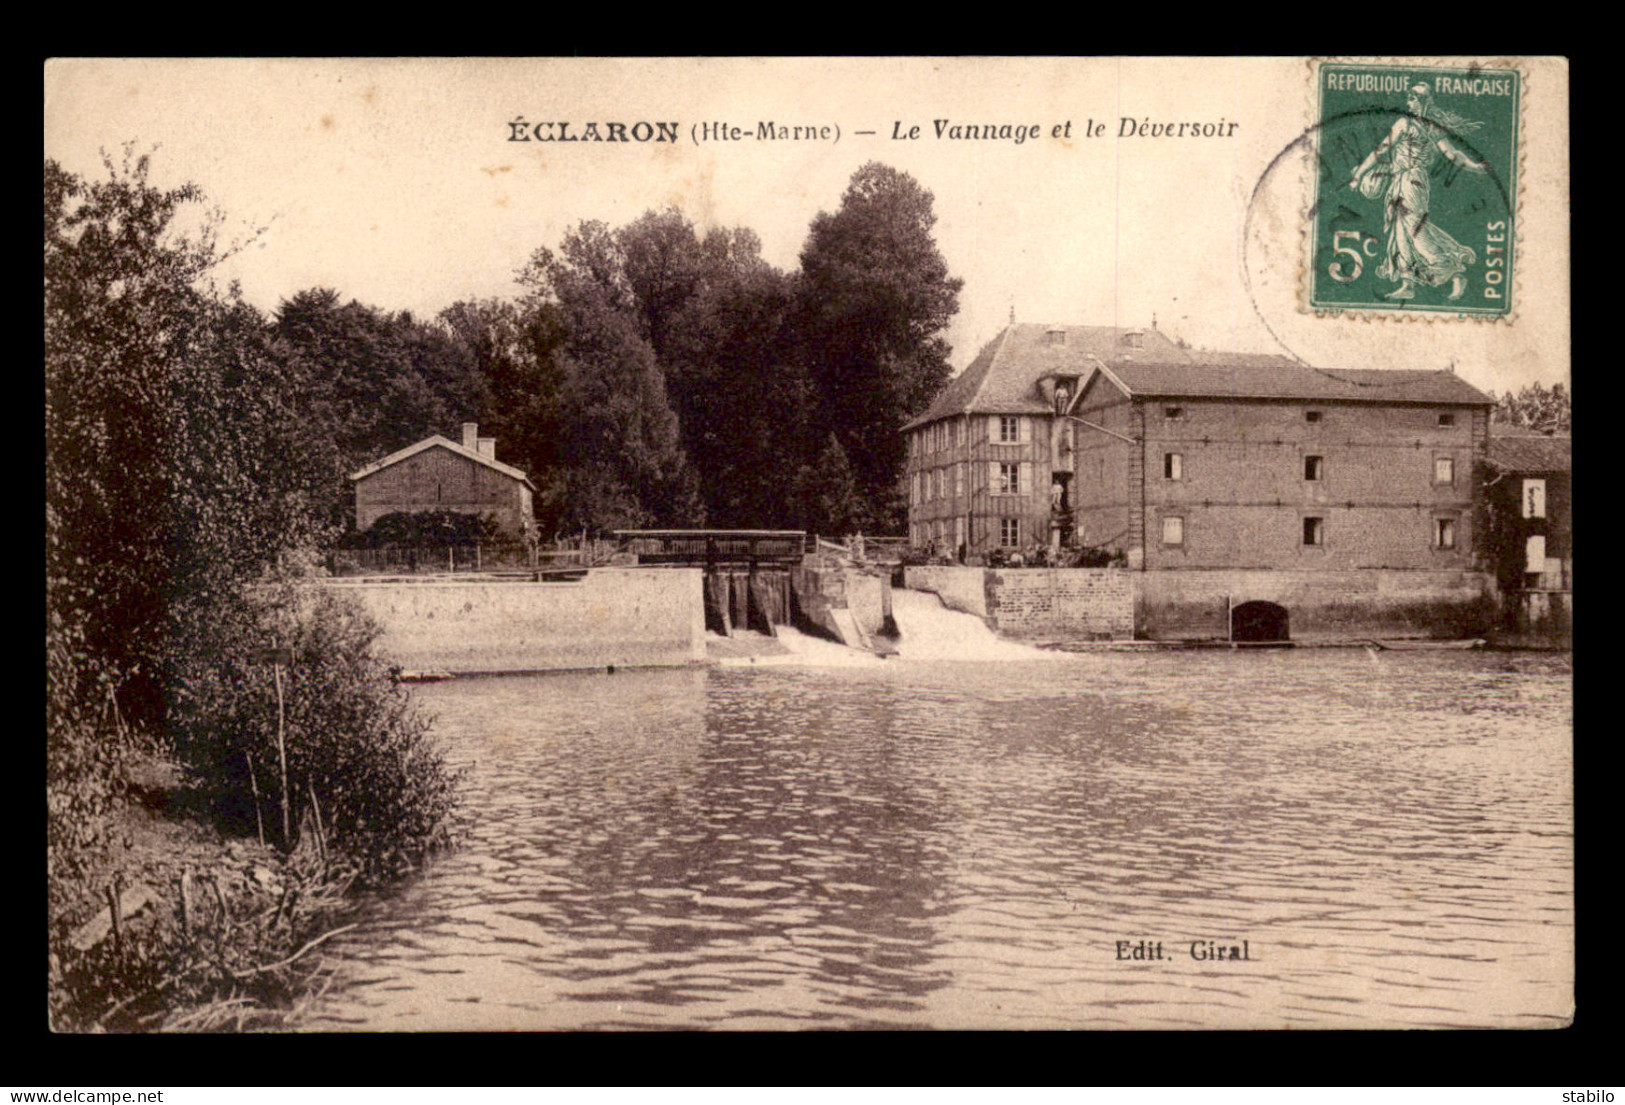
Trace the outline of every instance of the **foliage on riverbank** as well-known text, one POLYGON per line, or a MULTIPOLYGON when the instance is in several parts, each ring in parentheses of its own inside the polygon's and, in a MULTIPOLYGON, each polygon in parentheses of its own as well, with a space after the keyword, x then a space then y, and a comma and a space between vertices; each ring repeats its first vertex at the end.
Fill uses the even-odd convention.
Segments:
POLYGON ((369 650, 377 629, 348 604, 311 586, 343 471, 335 445, 312 429, 323 401, 319 367, 285 354, 254 310, 208 284, 219 223, 207 217, 185 230, 200 198, 191 186, 164 190, 149 184, 147 159, 129 156, 94 183, 45 164, 47 815, 51 1022, 59 1031, 221 1026, 201 1005, 225 1002, 233 1017, 286 1004, 310 982, 308 945, 333 918, 351 882, 388 879, 447 842, 456 786, 422 718, 369 650), (156 786, 142 774, 171 756, 186 781, 156 786), (151 822, 142 800, 188 818, 188 826, 151 822))
POLYGON ((143 736, 124 722, 110 684, 73 678, 81 665, 61 633, 48 640, 48 865, 50 869, 50 1009, 53 1027, 65 1031, 275 1028, 299 1001, 319 989, 324 969, 319 950, 343 919, 349 887, 385 883, 449 841, 458 777, 444 764, 424 717, 367 648, 377 630, 353 608, 325 594, 262 585, 248 590, 236 626, 225 616, 174 665, 169 721, 161 741, 143 736), (290 662, 281 671, 259 661, 255 643, 268 635, 282 639, 290 662))

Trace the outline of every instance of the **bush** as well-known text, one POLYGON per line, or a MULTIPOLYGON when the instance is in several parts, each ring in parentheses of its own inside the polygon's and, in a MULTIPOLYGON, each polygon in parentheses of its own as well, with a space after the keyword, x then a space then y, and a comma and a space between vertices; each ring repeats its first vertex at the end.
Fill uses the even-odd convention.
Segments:
POLYGON ((509 540, 492 517, 449 511, 425 512, 397 512, 382 516, 363 534, 356 535, 353 543, 361 547, 407 546, 441 548, 448 545, 501 544, 509 540))
POLYGON ((82 633, 53 610, 47 622, 47 844, 49 911, 54 938, 84 917, 76 914, 88 899, 83 888, 102 882, 108 866, 117 808, 123 798, 132 742, 115 707, 112 680, 82 656, 82 633))
POLYGON ((429 733, 429 721, 369 650, 378 628, 350 601, 318 588, 280 582, 251 589, 228 639, 200 652, 177 673, 172 719, 177 746, 199 772, 205 800, 226 829, 291 849, 301 830, 320 833, 325 846, 352 859, 366 880, 375 881, 411 868, 432 850, 449 842, 457 780, 429 733), (259 655, 273 641, 290 652, 291 662, 278 670, 259 655), (283 757, 286 761, 287 828, 283 827, 283 757), (279 743, 278 679, 282 738, 279 743))

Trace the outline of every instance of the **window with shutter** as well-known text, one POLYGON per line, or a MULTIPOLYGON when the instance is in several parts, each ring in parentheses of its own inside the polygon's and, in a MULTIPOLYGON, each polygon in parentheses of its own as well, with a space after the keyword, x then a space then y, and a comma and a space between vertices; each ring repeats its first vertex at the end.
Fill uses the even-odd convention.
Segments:
POLYGON ((1523 517, 1537 519, 1546 517, 1546 488, 1544 479, 1523 479, 1523 517))

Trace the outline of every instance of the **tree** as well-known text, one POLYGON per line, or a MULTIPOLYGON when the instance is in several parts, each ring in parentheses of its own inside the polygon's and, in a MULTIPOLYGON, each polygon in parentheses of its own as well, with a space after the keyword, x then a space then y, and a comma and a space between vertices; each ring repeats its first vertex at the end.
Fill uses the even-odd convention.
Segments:
POLYGON ((791 524, 797 510, 783 490, 811 454, 806 428, 812 395, 787 339, 794 282, 761 259, 759 238, 747 228, 714 228, 701 237, 677 210, 647 214, 616 233, 639 317, 662 372, 679 425, 683 449, 698 478, 708 518, 713 524, 748 528, 791 524))
POLYGON ((1569 434, 1571 430, 1572 407, 1571 396, 1563 384, 1558 382, 1549 389, 1538 383, 1524 386, 1516 393, 1509 392, 1499 398, 1492 412, 1492 420, 1500 424, 1532 429, 1545 434, 1569 434))
POLYGON ((348 467, 352 469, 470 419, 488 402, 471 352, 450 329, 438 322, 417 322, 409 312, 392 313, 341 298, 334 289, 318 288, 302 291, 282 302, 276 313, 275 332, 305 364, 314 388, 312 398, 348 467))
POLYGON ((732 272, 697 296, 690 310, 685 345, 673 351, 667 377, 681 421, 685 449, 699 476, 708 516, 715 525, 747 528, 799 525, 799 507, 785 489, 811 458, 808 418, 817 405, 804 368, 788 342, 788 322, 794 299, 794 282, 766 264, 732 272))
POLYGON ((796 482, 796 495, 801 511, 801 525, 809 531, 839 536, 868 529, 867 506, 857 489, 853 472, 845 452, 833 433, 814 463, 802 469, 796 482))
POLYGON ((932 195, 907 174, 872 161, 854 173, 837 212, 817 215, 801 254, 798 339, 820 401, 819 437, 833 433, 850 457, 860 494, 890 528, 900 525, 891 491, 900 477, 906 450, 899 426, 924 408, 950 376, 944 331, 956 310, 962 281, 951 276, 930 232, 935 222, 932 195))
POLYGON ((488 435, 498 438, 506 461, 527 472, 537 489, 533 510, 542 532, 556 532, 562 527, 565 507, 564 472, 568 465, 565 433, 569 423, 563 397, 564 379, 560 359, 567 326, 562 309, 556 304, 537 301, 513 302, 491 299, 459 302, 441 312, 439 319, 466 349, 483 381, 478 421, 488 435))
MULTIPOLYGON (((117 774, 116 740, 126 727, 171 739, 217 799, 217 809, 247 808, 245 732, 276 732, 276 714, 254 655, 274 636, 298 643, 308 672, 347 672, 351 693, 321 699, 321 678, 311 679, 321 731, 307 730, 304 738, 341 741, 361 763, 349 782, 332 773, 305 778, 306 795, 338 819, 358 806, 416 805, 429 821, 439 821, 449 794, 449 780, 427 748, 423 727, 365 649, 372 630, 335 598, 304 589, 344 470, 320 414, 324 381, 247 305, 207 284, 208 273, 225 254, 215 245, 216 220, 185 234, 183 213, 202 199, 195 187, 161 190, 148 182, 148 159, 127 154, 122 165, 107 164, 108 178, 88 183, 47 160, 44 181, 47 499, 48 859, 53 878, 85 870, 86 864, 57 855, 100 847, 73 824, 86 810, 106 810, 113 791, 80 785, 94 773, 117 774), (423 771, 395 771, 408 752, 423 771), (352 781, 363 774, 376 789, 363 794, 352 781)), ((407 852, 440 838, 426 828, 407 852)), ((364 852, 380 843, 364 834, 353 839, 364 852)))
POLYGON ((599 531, 653 525, 696 525, 704 519, 697 484, 680 444, 677 418, 668 401, 663 373, 641 328, 636 300, 627 278, 621 249, 604 223, 586 222, 565 236, 558 255, 539 249, 521 275, 539 304, 556 304, 562 311, 567 334, 558 351, 566 453, 564 525, 599 531))
POLYGON ((125 710, 138 718, 152 718, 160 711, 161 691, 153 665, 163 643, 171 531, 170 468, 177 422, 172 398, 185 350, 201 341, 208 300, 198 288, 217 260, 214 220, 190 238, 173 229, 179 214, 202 201, 194 186, 163 190, 148 184, 149 160, 126 149, 121 165, 104 156, 107 179, 88 183, 47 159, 44 178, 44 314, 46 398, 47 602, 64 629, 122 689, 125 710))

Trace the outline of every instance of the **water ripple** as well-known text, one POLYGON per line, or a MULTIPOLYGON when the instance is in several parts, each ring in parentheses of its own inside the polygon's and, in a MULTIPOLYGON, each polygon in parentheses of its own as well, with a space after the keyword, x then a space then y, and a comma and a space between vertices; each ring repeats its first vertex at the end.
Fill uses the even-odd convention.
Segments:
POLYGON ((336 942, 342 971, 313 1026, 320 1029, 500 1029, 1547 1026, 1571 1011, 1573 964, 1571 670, 1564 656, 1302 650, 1270 654, 1197 653, 1084 656, 1048 663, 899 662, 834 670, 783 667, 458 681, 422 690, 454 757, 469 768, 471 820, 463 847, 366 909, 362 925, 336 942), (1193 959, 1191 949, 1245 942, 1247 962, 1193 959), (1161 960, 1118 958, 1122 950, 1161 944, 1161 960))

